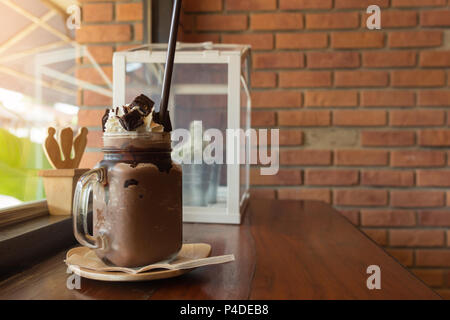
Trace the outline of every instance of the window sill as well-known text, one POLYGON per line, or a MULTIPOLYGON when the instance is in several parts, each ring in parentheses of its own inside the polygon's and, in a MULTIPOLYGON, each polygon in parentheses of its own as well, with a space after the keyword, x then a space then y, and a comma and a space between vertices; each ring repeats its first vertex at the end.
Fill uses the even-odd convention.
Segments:
POLYGON ((30 267, 35 263, 48 256, 58 251, 73 245, 75 241, 72 230, 72 220, 70 216, 50 216, 47 211, 47 215, 43 215, 18 223, 11 224, 0 228, 0 279, 30 267))
POLYGON ((39 201, 34 201, 3 209, 0 209, 0 229, 14 224, 23 222, 32 219, 48 215, 48 209, 46 200, 39 201))

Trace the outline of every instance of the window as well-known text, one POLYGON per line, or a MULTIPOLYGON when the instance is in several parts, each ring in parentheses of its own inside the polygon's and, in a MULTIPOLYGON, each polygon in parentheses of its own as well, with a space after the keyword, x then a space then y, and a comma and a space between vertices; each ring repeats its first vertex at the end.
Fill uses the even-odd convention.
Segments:
POLYGON ((88 81, 77 81, 78 74, 77 67, 84 58, 98 70, 100 76, 106 77, 87 50, 74 42, 75 32, 66 26, 67 16, 65 8, 76 0, 23 0, 17 1, 5 0, 0 2, 0 86, 0 209, 45 198, 43 184, 38 175, 39 170, 52 168, 47 160, 42 147, 49 126, 60 128, 70 126, 76 133, 78 129, 77 115, 79 110, 77 100, 78 88, 87 88, 105 95, 111 95, 111 89, 97 86, 88 81))

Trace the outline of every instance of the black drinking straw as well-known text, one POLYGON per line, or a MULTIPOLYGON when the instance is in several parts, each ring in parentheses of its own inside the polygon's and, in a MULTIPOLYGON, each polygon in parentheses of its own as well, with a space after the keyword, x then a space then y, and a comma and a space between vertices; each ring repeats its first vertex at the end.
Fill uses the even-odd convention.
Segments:
POLYGON ((175 0, 174 2, 171 25, 170 31, 168 48, 162 90, 161 100, 158 118, 160 124, 164 126, 165 130, 170 132, 172 129, 167 109, 170 95, 170 91, 172 78, 177 38, 181 5, 182 0, 175 0))

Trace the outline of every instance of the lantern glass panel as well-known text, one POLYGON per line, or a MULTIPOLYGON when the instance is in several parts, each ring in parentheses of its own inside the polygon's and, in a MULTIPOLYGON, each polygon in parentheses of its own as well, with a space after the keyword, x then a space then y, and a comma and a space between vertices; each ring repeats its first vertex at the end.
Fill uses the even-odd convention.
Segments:
MULTIPOLYGON (((173 152, 183 158, 183 208, 185 221, 239 223, 243 202, 248 196, 250 163, 249 163, 250 137, 244 135, 244 139, 236 139, 237 144, 233 150, 237 161, 244 159, 244 163, 238 162, 234 164, 227 163, 228 129, 239 130, 245 134, 250 127, 249 66, 249 47, 245 46, 202 44, 179 44, 176 53, 169 106, 173 129, 183 129, 190 134, 187 141, 180 140, 173 143, 173 152), (220 163, 205 164, 205 156, 212 156, 220 163), (223 151, 215 147, 212 152, 207 147, 220 142, 223 147, 223 151)), ((122 52, 115 53, 113 65, 114 71, 114 105, 134 100, 138 94, 145 94, 155 101, 156 105, 160 104, 162 85, 164 75, 166 46, 157 44, 122 52)))

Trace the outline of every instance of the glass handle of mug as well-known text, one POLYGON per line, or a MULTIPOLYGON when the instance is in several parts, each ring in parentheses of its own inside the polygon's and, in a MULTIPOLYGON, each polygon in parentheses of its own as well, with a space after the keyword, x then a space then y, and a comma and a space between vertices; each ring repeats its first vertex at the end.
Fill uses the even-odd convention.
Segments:
POLYGON ((73 203, 73 229, 75 237, 80 244, 92 249, 105 249, 105 238, 100 235, 96 237, 91 236, 88 232, 87 219, 89 203, 89 199, 92 189, 95 184, 106 182, 106 169, 101 167, 89 171, 82 175, 78 181, 76 186, 73 203))

